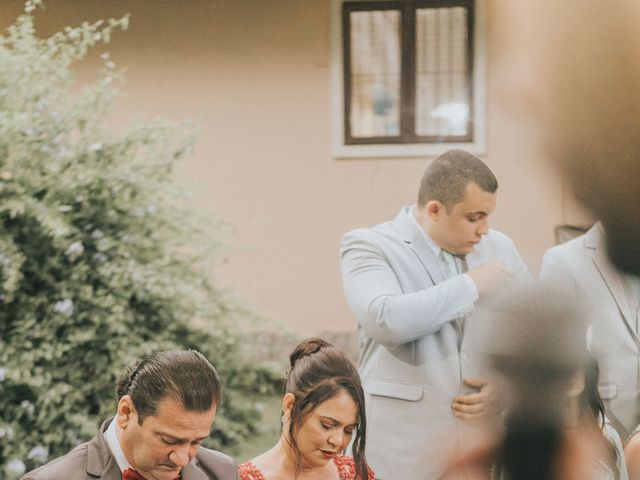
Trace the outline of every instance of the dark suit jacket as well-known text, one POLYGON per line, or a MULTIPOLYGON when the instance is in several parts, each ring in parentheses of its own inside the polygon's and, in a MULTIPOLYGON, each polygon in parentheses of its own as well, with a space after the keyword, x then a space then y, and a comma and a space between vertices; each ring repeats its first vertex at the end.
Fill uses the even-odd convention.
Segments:
MULTIPOLYGON (((110 451, 103 434, 112 420, 108 419, 103 424, 99 432, 93 439, 74 448, 71 452, 48 463, 26 474, 21 480, 93 480, 97 478, 105 480, 121 480, 122 475, 117 464, 110 451)), ((237 466, 231 457, 219 452, 200 447, 196 456, 196 461, 191 463, 182 469, 181 476, 182 480, 239 480, 237 466)))

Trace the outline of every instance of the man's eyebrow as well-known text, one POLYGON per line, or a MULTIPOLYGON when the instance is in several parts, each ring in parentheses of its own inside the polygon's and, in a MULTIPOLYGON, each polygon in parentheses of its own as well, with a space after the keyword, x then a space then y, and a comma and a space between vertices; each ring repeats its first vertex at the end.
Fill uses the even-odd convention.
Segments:
POLYGON ((485 216, 489 215, 487 212, 481 210, 475 211, 468 212, 465 214, 470 216, 473 215, 485 215, 485 216))
MULTIPOLYGON (((189 439, 177 437, 169 433, 159 430, 156 433, 156 434, 172 441, 183 442, 191 441, 189 439)), ((209 435, 204 436, 196 438, 197 441, 201 441, 209 437, 209 435)))

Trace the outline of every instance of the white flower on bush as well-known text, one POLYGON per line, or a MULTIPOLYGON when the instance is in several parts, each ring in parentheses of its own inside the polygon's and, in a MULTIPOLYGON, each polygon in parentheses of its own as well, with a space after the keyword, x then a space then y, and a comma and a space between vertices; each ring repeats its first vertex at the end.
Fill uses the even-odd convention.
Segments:
POLYGON ((95 262, 100 263, 105 263, 108 261, 108 257, 103 253, 102 252, 98 252, 92 256, 95 262))
POLYGON ((98 151, 102 149, 103 145, 103 144, 98 142, 90 145, 89 148, 90 151, 94 152, 98 151))
POLYGON ((99 240, 103 238, 104 237, 104 233, 99 229, 95 229, 91 234, 91 238, 94 240, 99 240))
POLYGON ((57 312, 67 316, 73 315, 74 311, 74 305, 72 299, 64 299, 56 302, 53 308, 54 312, 57 312))
POLYGON ((69 245, 65 252, 66 255, 70 257, 74 258, 80 255, 84 252, 84 247, 82 243, 83 242, 77 241, 69 245))
POLYGON ((4 381, 6 377, 6 369, 4 368, 0 368, 0 382, 4 381))
POLYGON ((29 451, 26 458, 35 460, 37 462, 43 463, 47 460, 48 456, 48 450, 42 446, 36 446, 29 451))
POLYGON ((19 477, 26 472, 26 466, 22 460, 14 458, 8 461, 6 465, 6 469, 9 474, 14 477, 19 477))

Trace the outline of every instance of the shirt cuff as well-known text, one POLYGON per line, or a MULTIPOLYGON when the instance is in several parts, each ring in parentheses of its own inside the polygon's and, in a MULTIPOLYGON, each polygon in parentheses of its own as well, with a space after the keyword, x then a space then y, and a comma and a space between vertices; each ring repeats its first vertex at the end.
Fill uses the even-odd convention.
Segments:
POLYGON ((472 294, 473 299, 471 300, 475 303, 478 300, 479 296, 478 290, 476 284, 467 273, 463 274, 462 275, 466 282, 469 289, 469 290, 472 294))

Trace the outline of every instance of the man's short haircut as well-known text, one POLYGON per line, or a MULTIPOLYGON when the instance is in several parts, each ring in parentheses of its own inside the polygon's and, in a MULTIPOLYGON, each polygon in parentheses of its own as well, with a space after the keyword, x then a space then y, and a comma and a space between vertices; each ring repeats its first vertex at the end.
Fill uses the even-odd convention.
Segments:
POLYGON ((116 389, 118 401, 125 395, 130 395, 139 417, 140 425, 148 415, 157 415, 158 404, 163 400, 169 398, 178 402, 184 410, 191 411, 204 412, 210 410, 214 404, 219 406, 221 399, 221 383, 217 372, 208 360, 200 353, 194 350, 186 351, 168 351, 154 353, 131 365, 118 381, 116 389))
POLYGON ((462 201, 467 185, 471 182, 476 183, 484 192, 493 193, 498 189, 497 179, 487 165, 474 155, 462 150, 449 150, 433 160, 426 170, 421 181, 418 197, 418 207, 424 207, 430 200, 436 200, 440 202, 448 209, 453 205, 462 201))

